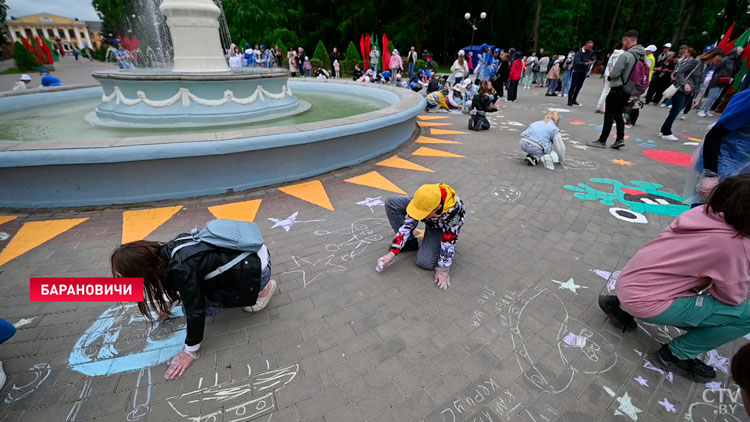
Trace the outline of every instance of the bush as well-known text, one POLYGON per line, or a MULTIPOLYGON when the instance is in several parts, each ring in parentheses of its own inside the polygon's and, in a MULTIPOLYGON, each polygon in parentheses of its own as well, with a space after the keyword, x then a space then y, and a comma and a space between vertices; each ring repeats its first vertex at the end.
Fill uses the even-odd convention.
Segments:
POLYGON ((97 50, 95 50, 93 55, 95 60, 104 62, 106 59, 108 48, 106 45, 102 44, 97 50))
MULTIPOLYGON (((314 51, 313 59, 318 59, 321 63, 320 67, 324 66, 327 70, 330 65, 330 57, 322 41, 319 40, 314 51)), ((316 66, 313 64, 314 68, 316 66)))
POLYGON ((362 59, 353 42, 350 42, 347 48, 346 53, 344 60, 340 63, 341 73, 344 74, 349 75, 353 74, 353 71, 356 64, 360 64, 360 67, 362 67, 362 59))
POLYGON ((311 65, 313 69, 324 67, 323 64, 323 63, 320 59, 313 57, 310 61, 311 65))
POLYGON ((40 66, 39 62, 33 54, 28 50, 24 47, 22 43, 17 41, 14 45, 14 59, 17 67, 19 71, 30 71, 40 66))
POLYGON ((415 67, 415 69, 426 69, 426 61, 422 59, 418 59, 416 62, 415 67))

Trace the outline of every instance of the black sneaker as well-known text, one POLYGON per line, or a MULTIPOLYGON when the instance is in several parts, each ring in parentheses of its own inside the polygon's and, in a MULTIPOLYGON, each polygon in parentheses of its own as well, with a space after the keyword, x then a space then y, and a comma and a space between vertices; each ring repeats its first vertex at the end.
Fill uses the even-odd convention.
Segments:
POLYGON ((536 158, 530 155, 525 156, 525 160, 528 164, 530 166, 534 166, 538 163, 537 162, 536 158))
POLYGON ((575 104, 569 102, 568 101, 567 106, 574 106, 575 104))
POLYGON ((605 148, 606 146, 606 142, 602 142, 597 140, 598 141, 593 141, 586 144, 588 146, 599 148, 605 148))
POLYGON ((614 144, 611 145, 610 148, 617 149, 618 149, 624 146, 625 144, 624 139, 617 139, 614 144))
POLYGON ((602 310, 609 318, 613 325, 624 332, 629 331, 633 331, 637 329, 637 325, 634 317, 621 309, 619 299, 614 295, 600 295, 598 301, 599 306, 602 310))
POLYGON ((716 372, 714 368, 697 359, 679 359, 673 355, 667 344, 662 344, 662 346, 658 351, 647 354, 646 359, 656 366, 665 371, 672 372, 682 376, 694 382, 705 383, 710 381, 716 378, 716 372))
POLYGON ((468 129, 470 130, 474 130, 474 119, 472 118, 470 118, 468 124, 468 129))

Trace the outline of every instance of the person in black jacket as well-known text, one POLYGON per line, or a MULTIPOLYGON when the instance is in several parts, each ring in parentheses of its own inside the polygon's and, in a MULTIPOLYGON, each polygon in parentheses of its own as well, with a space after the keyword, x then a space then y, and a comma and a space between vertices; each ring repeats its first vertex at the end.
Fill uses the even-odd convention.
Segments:
POLYGON ((507 53, 501 52, 498 57, 499 62, 496 73, 492 79, 491 77, 492 84, 494 88, 497 93, 497 98, 501 98, 504 94, 503 89, 508 79, 510 68, 507 57, 507 53))
POLYGON ((490 124, 486 117, 486 112, 496 112, 498 109, 493 106, 490 91, 492 87, 488 81, 481 83, 479 93, 473 97, 471 108, 471 117, 469 121, 468 128, 471 130, 487 130, 490 128, 490 124))
POLYGON ((184 348, 172 359, 164 376, 170 380, 182 375, 198 356, 204 333, 205 316, 220 308, 243 307, 246 312, 257 312, 266 307, 277 288, 276 282, 270 279, 271 265, 267 248, 264 244, 257 253, 251 254, 234 266, 207 281, 203 277, 239 256, 241 251, 219 248, 204 242, 179 247, 192 241, 189 234, 181 234, 172 241, 165 243, 141 240, 119 246, 110 257, 112 272, 115 277, 142 277, 144 281, 144 301, 138 303, 139 311, 148 319, 153 321, 156 313, 156 323, 165 320, 171 315, 171 308, 179 301, 182 305, 187 323, 187 334, 184 348))
POLYGON ((587 41, 583 48, 575 54, 571 68, 572 72, 572 77, 570 89, 568 97, 568 106, 580 105, 577 101, 577 97, 584 83, 590 65, 594 64, 593 41, 587 41))

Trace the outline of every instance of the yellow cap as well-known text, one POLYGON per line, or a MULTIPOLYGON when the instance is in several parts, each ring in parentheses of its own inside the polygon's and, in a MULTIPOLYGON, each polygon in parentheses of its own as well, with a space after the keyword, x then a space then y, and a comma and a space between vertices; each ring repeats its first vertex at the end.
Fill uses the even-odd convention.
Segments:
POLYGON ((413 198, 408 205, 406 211, 408 215, 416 220, 422 220, 428 217, 432 212, 438 208, 441 202, 441 194, 439 184, 424 184, 415 193, 413 198))

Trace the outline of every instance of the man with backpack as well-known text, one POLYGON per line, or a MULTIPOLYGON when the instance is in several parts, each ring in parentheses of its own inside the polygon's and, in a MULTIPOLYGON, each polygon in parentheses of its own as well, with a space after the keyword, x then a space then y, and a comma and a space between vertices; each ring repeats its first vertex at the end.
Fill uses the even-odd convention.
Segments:
POLYGON ((610 91, 606 98, 604 122, 601 134, 598 140, 586 144, 593 147, 605 148, 612 126, 613 120, 616 124, 617 135, 615 143, 610 148, 618 149, 625 145, 624 138, 624 126, 623 113, 626 105, 631 97, 638 97, 643 94, 648 87, 649 67, 644 61, 645 55, 645 50, 642 45, 638 44, 638 33, 634 30, 629 30, 622 36, 622 43, 624 51, 617 60, 607 78, 610 83, 610 91))

